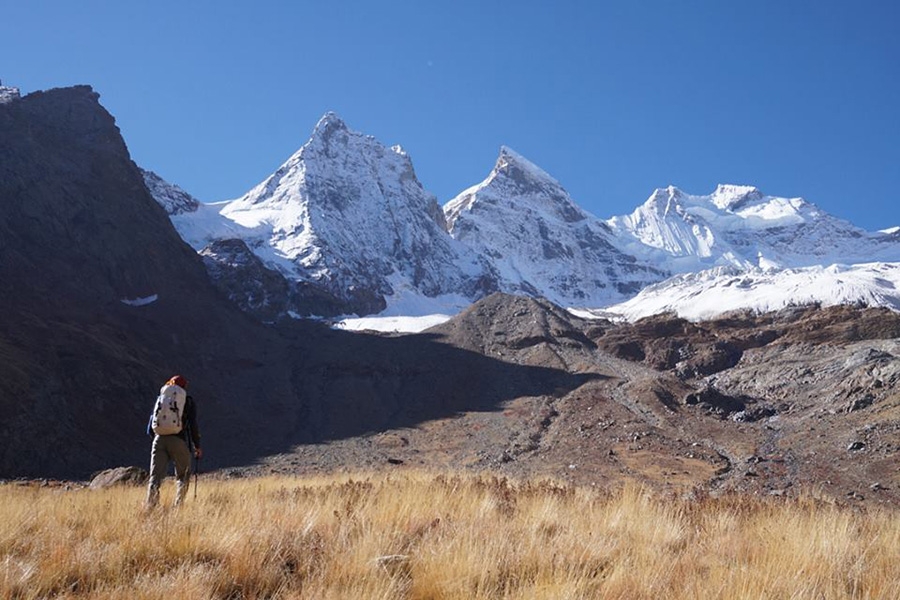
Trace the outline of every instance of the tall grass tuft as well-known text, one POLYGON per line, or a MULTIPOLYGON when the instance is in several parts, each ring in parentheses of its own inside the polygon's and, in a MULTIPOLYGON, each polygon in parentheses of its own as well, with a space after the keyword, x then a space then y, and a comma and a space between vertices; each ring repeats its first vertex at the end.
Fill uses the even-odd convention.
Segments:
POLYGON ((704 498, 697 500, 664 498, 634 486, 607 493, 544 481, 515 482, 487 475, 407 472, 299 479, 273 478, 205 482, 198 497, 173 510, 170 487, 156 512, 142 512, 143 489, 64 490, 0 484, 0 600, 51 598, 221 599, 302 598, 448 599, 683 598, 746 599, 750 598, 835 599, 900 598, 900 524, 897 513, 883 509, 853 510, 810 499, 704 498))

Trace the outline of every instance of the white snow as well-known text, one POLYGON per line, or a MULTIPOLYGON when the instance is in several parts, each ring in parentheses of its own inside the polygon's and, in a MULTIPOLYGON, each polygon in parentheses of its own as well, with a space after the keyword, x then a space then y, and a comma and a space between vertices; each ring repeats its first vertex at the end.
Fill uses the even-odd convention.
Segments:
POLYGON ((169 183, 152 171, 140 169, 147 189, 153 197, 166 211, 170 216, 182 213, 196 211, 200 205, 199 201, 178 186, 169 183))
POLYGON ((443 323, 451 319, 453 315, 437 314, 432 315, 412 316, 381 316, 357 318, 347 318, 335 324, 334 328, 352 331, 372 331, 398 333, 418 333, 432 327, 443 323))
POLYGON ((529 160, 508 146, 501 146, 499 159, 497 164, 497 168, 501 169, 510 164, 513 164, 527 173, 529 178, 535 181, 543 181, 551 185, 560 186, 559 182, 545 171, 529 160))
POLYGON ((779 266, 794 268, 837 263, 853 264, 873 261, 900 262, 900 244, 885 238, 884 233, 870 233, 829 215, 801 198, 785 198, 768 196, 751 186, 720 185, 710 196, 689 195, 673 187, 656 190, 646 202, 629 215, 613 217, 605 222, 615 233, 619 245, 629 253, 674 273, 694 272, 716 266, 734 266, 740 268, 765 268, 779 266))
POLYGON ((0 86, 0 104, 4 104, 17 100, 21 97, 19 88, 6 86, 0 86))
POLYGON ((635 297, 623 303, 605 307, 605 311, 633 320, 664 312, 673 312, 689 320, 707 319, 733 310, 748 309, 760 312, 772 311, 794 305, 819 304, 826 306, 846 303, 888 307, 900 311, 900 263, 867 263, 869 264, 817 266, 776 270, 751 269, 744 271, 730 267, 720 267, 695 273, 683 274, 644 289, 635 297))
POLYGON ((122 303, 130 306, 137 307, 148 305, 158 300, 158 294, 153 294, 146 297, 140 297, 131 299, 127 298, 124 298, 120 300, 122 303))
POLYGON ((808 220, 804 214, 808 207, 802 199, 771 198, 768 202, 758 204, 734 212, 744 220, 744 226, 749 228, 762 229, 802 224, 808 220))
MULTIPOLYGON (((627 251, 637 255, 645 255, 650 260, 663 265, 670 258, 690 257, 701 260, 714 256, 714 249, 720 242, 708 220, 716 214, 714 207, 706 207, 696 202, 677 188, 672 187, 657 190, 645 203, 629 215, 614 217, 606 222, 618 234, 627 251)), ((696 263, 692 262, 688 270, 692 270, 696 263)))
POLYGON ((415 333, 447 321, 471 304, 471 300, 459 294, 445 294, 434 297, 426 297, 395 273, 389 280, 395 293, 388 298, 388 307, 379 314, 363 317, 345 317, 335 324, 335 328, 358 331, 367 330, 388 332, 415 333))
POLYGON ((718 208, 725 210, 750 198, 760 195, 759 189, 754 186, 726 184, 719 184, 717 188, 710 196, 710 201, 718 208))
POLYGON ((442 294, 430 297, 423 294, 415 287, 411 285, 400 275, 396 273, 387 278, 394 292, 387 300, 387 308, 377 316, 424 316, 435 313, 448 314, 455 314, 463 310, 471 304, 471 300, 464 295, 456 293, 442 294))
POLYGON ((214 204, 200 204, 195 212, 170 215, 170 219, 184 240, 196 250, 200 250, 216 239, 235 237, 247 238, 256 235, 252 229, 240 226, 219 214, 225 203, 216 203, 214 204))
POLYGON ((602 308, 586 308, 570 307, 565 310, 573 315, 585 319, 605 319, 613 321, 626 321, 625 317, 618 313, 614 313, 602 308))

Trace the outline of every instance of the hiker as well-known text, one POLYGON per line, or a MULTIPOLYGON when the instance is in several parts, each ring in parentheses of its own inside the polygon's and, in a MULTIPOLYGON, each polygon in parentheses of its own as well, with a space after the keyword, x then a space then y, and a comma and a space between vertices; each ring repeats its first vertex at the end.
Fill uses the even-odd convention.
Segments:
POLYGON ((203 454, 200 445, 200 435, 196 415, 196 407, 192 397, 186 394, 187 380, 180 375, 175 375, 164 384, 155 403, 147 429, 148 435, 154 435, 151 454, 150 471, 146 507, 151 510, 158 504, 160 484, 165 477, 170 463, 174 461, 176 476, 176 490, 175 505, 179 506, 187 494, 191 469, 191 453, 199 460, 203 454))

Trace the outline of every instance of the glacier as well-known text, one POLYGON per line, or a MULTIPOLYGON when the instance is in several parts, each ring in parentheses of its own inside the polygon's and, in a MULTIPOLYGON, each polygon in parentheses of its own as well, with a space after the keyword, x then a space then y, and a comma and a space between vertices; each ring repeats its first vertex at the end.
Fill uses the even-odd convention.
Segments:
POLYGON ((646 288, 629 301, 603 308, 603 313, 592 314, 580 312, 580 316, 619 316, 631 321, 661 313, 674 313, 683 318, 694 321, 709 319, 732 311, 745 310, 761 313, 778 310, 792 306, 810 305, 831 306, 841 304, 888 307, 900 311, 900 263, 866 263, 854 265, 820 265, 796 268, 772 269, 718 267, 693 273, 685 273, 646 288))

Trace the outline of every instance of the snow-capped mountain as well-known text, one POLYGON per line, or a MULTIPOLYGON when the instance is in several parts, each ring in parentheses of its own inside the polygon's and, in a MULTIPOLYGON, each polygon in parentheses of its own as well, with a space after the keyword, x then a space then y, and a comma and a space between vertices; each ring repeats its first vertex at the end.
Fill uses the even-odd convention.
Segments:
POLYGON ((734 266, 742 269, 759 268, 795 268, 815 265, 848 264, 877 261, 900 261, 900 247, 897 236, 886 232, 869 233, 829 214, 801 198, 784 198, 765 195, 756 188, 748 186, 721 185, 709 196, 689 195, 674 187, 656 190, 646 202, 629 215, 614 217, 607 221, 623 248, 639 257, 643 257, 670 271, 678 273, 695 271, 715 266, 734 266))
MULTIPOLYGON (((329 112, 319 121, 310 139, 269 177, 237 200, 203 207, 189 214, 170 211, 174 225, 198 251, 220 240, 240 237, 267 268, 275 270, 294 285, 313 290, 316 296, 332 298, 332 305, 344 307, 336 312, 369 314, 385 310, 389 301, 400 306, 407 299, 433 298, 436 306, 449 302, 452 313, 477 298, 497 288, 487 263, 447 234, 444 216, 434 196, 425 190, 416 177, 410 157, 399 147, 387 148, 374 138, 350 130, 338 116, 329 112)), ((231 246, 229 252, 206 251, 206 258, 221 261, 235 255, 231 246)), ((169 206, 170 192, 157 200, 169 206)), ((244 268, 248 263, 244 258, 233 266, 244 268)))
POLYGON ((718 267, 698 272, 680 274, 660 283, 649 286, 632 299, 606 308, 601 316, 617 315, 633 320, 665 312, 673 312, 689 320, 708 319, 729 311, 745 309, 763 312, 777 310, 790 306, 815 304, 826 306, 849 304, 868 306, 882 306, 900 310, 900 263, 869 263, 869 264, 816 266, 782 269, 742 269, 735 267, 718 267))
POLYGON ((832 216, 802 198, 771 197, 750 186, 721 185, 710 195, 690 195, 674 187, 657 190, 631 214, 600 220, 581 209, 555 178, 505 146, 488 177, 441 207, 416 178, 410 157, 399 147, 388 148, 374 138, 352 131, 330 112, 319 121, 310 139, 272 175, 237 200, 205 205, 149 171, 143 173, 147 187, 166 210, 180 235, 200 253, 216 285, 244 309, 268 321, 284 314, 335 316, 349 313, 417 316, 436 313, 453 314, 469 303, 496 290, 544 297, 567 308, 603 308, 632 319, 671 309, 688 318, 703 318, 738 308, 766 309, 801 303, 860 303, 898 307, 896 263, 900 263, 900 231, 896 228, 870 233, 832 216))
POLYGON ((544 297, 564 306, 597 306, 630 297, 647 284, 661 280, 669 274, 617 249, 608 226, 577 206, 560 183, 538 167, 509 148, 503 147, 492 171, 483 182, 466 190, 445 205, 444 210, 453 237, 491 260, 503 291, 544 297))

